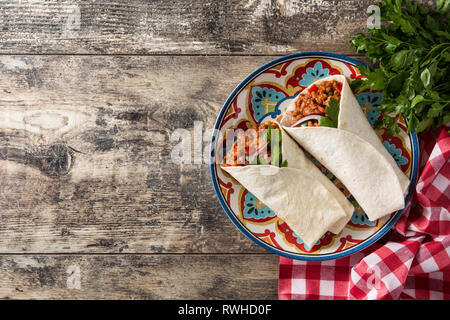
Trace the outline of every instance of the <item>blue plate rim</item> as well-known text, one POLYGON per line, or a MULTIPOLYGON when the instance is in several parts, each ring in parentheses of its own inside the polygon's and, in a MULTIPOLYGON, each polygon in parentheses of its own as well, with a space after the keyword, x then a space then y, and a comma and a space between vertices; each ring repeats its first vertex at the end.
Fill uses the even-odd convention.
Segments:
MULTIPOLYGON (((272 60, 258 68, 237 85, 222 106, 214 126, 214 132, 211 139, 210 150, 210 172, 214 189, 221 206, 229 218, 238 229, 248 238, 268 251, 284 257, 297 260, 312 261, 322 261, 342 258, 360 251, 372 245, 388 232, 405 211, 407 207, 397 212, 386 224, 370 237, 346 250, 333 253, 321 254, 310 254, 292 253, 270 246, 245 228, 230 209, 224 198, 217 180, 216 168, 214 156, 216 140, 215 133, 220 129, 220 125, 229 105, 245 86, 258 75, 269 68, 280 63, 300 57, 326 57, 344 61, 357 65, 368 66, 358 60, 334 53, 314 51, 316 52, 300 52, 288 55, 272 60)), ((414 132, 410 133, 413 156, 412 175, 408 193, 404 202, 408 204, 417 181, 417 172, 419 160, 419 146, 417 136, 414 132)))

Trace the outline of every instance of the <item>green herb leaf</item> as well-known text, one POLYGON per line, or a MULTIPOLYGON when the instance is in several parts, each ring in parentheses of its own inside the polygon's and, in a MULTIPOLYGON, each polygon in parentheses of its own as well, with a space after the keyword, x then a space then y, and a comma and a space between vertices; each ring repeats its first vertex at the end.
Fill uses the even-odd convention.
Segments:
POLYGON ((428 110, 427 115, 430 118, 434 118, 439 116, 441 112, 444 108, 445 105, 438 102, 432 104, 430 109, 428 110))
POLYGON ((419 122, 418 127, 417 125, 416 133, 419 133, 424 131, 428 129, 433 123, 433 119, 429 118, 428 118, 419 122))
POLYGON ((424 101, 425 98, 423 96, 419 95, 418 95, 416 96, 415 96, 411 103, 411 108, 413 108, 419 103, 423 101, 424 101))
POLYGON ((323 117, 321 118, 320 118, 319 122, 320 126, 325 127, 332 127, 337 128, 337 125, 332 121, 328 118, 327 117, 323 117))
POLYGON ((445 14, 449 12, 450 12, 450 1, 448 0, 437 0, 436 3, 437 10, 445 14))
POLYGON ((388 85, 386 89, 389 95, 396 95, 400 94, 403 88, 405 82, 408 76, 408 73, 404 72, 402 73, 396 74, 391 78, 388 81, 388 85))
POLYGON ((399 70, 405 68, 410 62, 410 60, 413 54, 414 50, 410 50, 406 49, 393 54, 390 60, 390 65, 393 70, 399 70))
POLYGON ((319 121, 320 126, 331 127, 337 128, 338 124, 339 108, 339 101, 331 97, 325 110, 325 112, 327 116, 325 117, 320 118, 319 121))

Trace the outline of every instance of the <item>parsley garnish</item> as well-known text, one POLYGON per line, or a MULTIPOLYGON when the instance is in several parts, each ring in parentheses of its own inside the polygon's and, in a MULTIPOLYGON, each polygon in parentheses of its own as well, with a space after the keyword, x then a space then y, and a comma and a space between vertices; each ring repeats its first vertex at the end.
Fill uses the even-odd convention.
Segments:
POLYGON ((374 72, 366 67, 358 67, 367 80, 354 80, 351 88, 360 92, 367 89, 381 91, 383 95, 383 99, 378 108, 383 111, 381 119, 374 124, 378 127, 385 126, 389 135, 399 132, 396 118, 401 114, 409 120, 408 127, 408 132, 415 130, 416 133, 426 131, 432 127, 440 127, 450 121, 450 0, 436 0, 436 10, 410 0, 385 0, 376 4, 380 7, 382 21, 387 22, 378 29, 370 29, 368 35, 359 33, 351 37, 351 45, 358 53, 363 51, 375 66, 374 72))
POLYGON ((320 126, 337 128, 338 126, 338 117, 340 108, 339 107, 339 101, 331 97, 325 110, 326 116, 319 119, 319 122, 320 126))

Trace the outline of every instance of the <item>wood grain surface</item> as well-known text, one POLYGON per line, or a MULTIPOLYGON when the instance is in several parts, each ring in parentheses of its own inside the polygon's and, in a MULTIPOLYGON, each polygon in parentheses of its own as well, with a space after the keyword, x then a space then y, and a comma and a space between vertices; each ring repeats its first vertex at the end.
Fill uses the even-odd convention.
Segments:
POLYGON ((169 1, 165 0, 149 1, 127 0, 123 1, 113 0, 90 1, 70 0, 63 1, 25 0, 18 1, 2 0, 1 5, 0 24, 2 28, 0 35, 1 53, 15 54, 21 53, 109 54, 283 54, 301 51, 325 51, 352 54, 348 42, 348 35, 364 30, 367 21, 366 10, 375 1, 367 0, 210 0, 203 1, 179 0, 169 1))
POLYGON ((177 142, 173 135, 179 129, 192 133, 201 126, 201 148, 208 149, 209 134, 219 110, 233 88, 253 70, 278 56, 300 51, 327 51, 350 55, 348 35, 365 29, 367 7, 373 2, 368 0, 300 0, 198 1, 186 0, 132 1, 88 1, 0 0, 0 298, 7 299, 184 299, 277 299, 278 257, 265 251, 243 236, 231 223, 220 206, 212 187, 207 161, 197 158, 190 164, 173 164, 171 153, 177 142), (79 270, 80 287, 71 288, 69 282, 79 270))
MULTIPOLYGON (((186 253, 195 252, 211 253, 264 252, 240 234, 227 218, 217 201, 211 182, 208 163, 177 165, 171 159, 171 150, 178 142, 171 142, 170 137, 176 129, 186 129, 192 132, 194 121, 202 121, 204 133, 212 126, 219 109, 234 86, 253 69, 272 58, 266 57, 133 57, 9 56, 0 58, 1 95, 0 146, 0 173, 2 177, 0 204, 3 219, 0 228, 0 247, 2 252, 16 253, 23 252, 56 253, 61 252, 186 253)), ((208 135, 202 144, 206 149, 210 143, 208 135)))
POLYGON ((88 255, 52 256, 38 255, 0 256, 0 298, 55 299, 224 299, 275 299, 277 294, 278 268, 278 257, 274 255, 213 255, 88 255))

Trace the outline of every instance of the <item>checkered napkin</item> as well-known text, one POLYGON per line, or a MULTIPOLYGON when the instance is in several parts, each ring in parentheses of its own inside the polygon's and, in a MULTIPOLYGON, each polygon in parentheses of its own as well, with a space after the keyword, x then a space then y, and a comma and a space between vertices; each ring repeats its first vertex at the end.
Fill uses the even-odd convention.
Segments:
POLYGON ((376 243, 360 252, 340 259, 320 262, 312 261, 305 262, 281 257, 279 268, 279 283, 278 290, 280 299, 443 299, 450 299, 450 135, 447 128, 423 134, 419 139, 421 156, 420 163, 420 176, 416 185, 414 194, 404 213, 396 224, 392 233, 384 243, 376 243))

